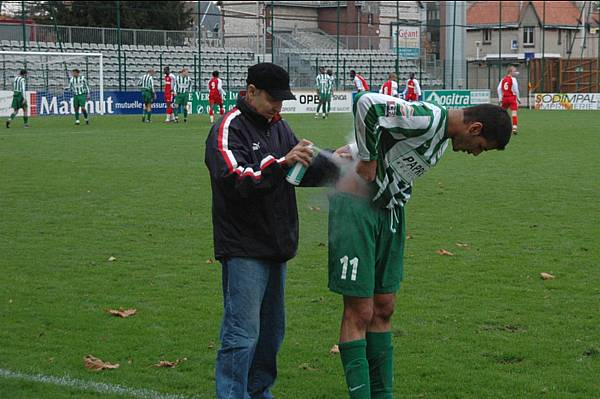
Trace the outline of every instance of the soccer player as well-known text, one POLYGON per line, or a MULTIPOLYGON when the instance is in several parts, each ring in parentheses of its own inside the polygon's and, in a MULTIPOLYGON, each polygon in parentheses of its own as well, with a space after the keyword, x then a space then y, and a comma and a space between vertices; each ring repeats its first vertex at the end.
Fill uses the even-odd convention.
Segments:
POLYGON ((338 182, 337 191, 330 199, 329 230, 329 290, 343 295, 343 311, 339 347, 350 399, 393 398, 393 359, 391 318, 395 305, 395 296, 402 280, 405 231, 404 206, 410 198, 414 179, 421 176, 438 162, 451 141, 454 151, 462 151, 476 156, 485 151, 505 148, 511 138, 511 123, 507 113, 498 105, 486 104, 460 109, 448 110, 435 104, 424 102, 410 103, 401 99, 373 93, 358 93, 354 109, 356 150, 347 149, 345 153, 355 153, 356 164, 338 182))
POLYGON ((352 80, 357 92, 369 91, 369 86, 364 78, 354 70, 350 70, 350 77, 352 80))
POLYGON ((381 87, 379 93, 382 94, 391 96, 396 97, 398 96, 398 90, 397 75, 393 72, 389 74, 388 79, 381 87))
POLYGON ((164 74, 164 97, 167 108, 166 111, 166 117, 165 122, 171 122, 175 120, 174 117, 172 104, 174 99, 173 87, 175 79, 174 74, 170 73, 170 68, 166 65, 163 70, 164 74))
POLYGON ((19 109, 23 109, 24 128, 29 128, 28 121, 28 106, 27 102, 25 98, 26 90, 26 85, 27 71, 24 69, 22 69, 17 77, 16 76, 13 82, 13 97, 11 107, 13 111, 9 118, 6 122, 6 128, 10 128, 11 121, 15 118, 18 113, 19 109))
POLYGON ((72 70, 72 76, 69 82, 69 88, 73 95, 73 104, 75 115, 75 125, 80 125, 79 113, 80 107, 87 125, 89 125, 89 120, 86 108, 86 102, 89 100, 91 91, 86 78, 80 75, 80 70, 76 68, 72 70))
POLYGON ((154 68, 150 68, 145 75, 139 78, 138 85, 140 86, 144 105, 144 109, 143 113, 142 122, 151 123, 152 104, 156 99, 156 94, 154 86, 154 77, 155 72, 154 68))
POLYGON ((497 88, 498 98, 502 108, 506 110, 510 108, 512 119, 512 133, 516 135, 517 133, 517 129, 518 117, 517 119, 518 104, 521 102, 520 99, 518 84, 516 78, 519 74, 519 73, 514 66, 509 66, 507 70, 507 74, 500 82, 497 88))
POLYGON ((408 80, 407 80, 405 89, 403 92, 403 96, 406 101, 417 101, 421 95, 421 91, 419 83, 417 79, 415 79, 415 73, 411 72, 408 80))
POLYGON ((219 112, 221 116, 224 114, 223 102, 225 97, 225 92, 222 86, 222 81, 219 77, 219 71, 214 70, 211 78, 208 84, 209 92, 209 111, 210 119, 211 123, 214 123, 214 111, 213 109, 215 105, 219 105, 219 112))
POLYGON ((315 115, 315 119, 319 118, 321 107, 323 111, 322 119, 326 119, 328 116, 328 105, 330 107, 333 84, 331 77, 327 74, 324 67, 319 68, 320 73, 316 76, 316 87, 317 93, 319 97, 319 103, 315 115))
POLYGON ((183 107, 184 123, 188 123, 187 122, 189 94, 191 87, 191 80, 187 73, 189 73, 188 68, 184 67, 176 78, 175 81, 175 99, 174 103, 175 121, 179 122, 178 121, 178 117, 181 107, 183 107))

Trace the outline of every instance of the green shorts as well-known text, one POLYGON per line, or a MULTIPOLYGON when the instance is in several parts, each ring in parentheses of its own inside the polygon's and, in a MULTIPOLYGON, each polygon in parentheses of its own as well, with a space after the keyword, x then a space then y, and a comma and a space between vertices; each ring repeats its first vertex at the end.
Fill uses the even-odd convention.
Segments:
POLYGON ((26 102, 22 93, 20 92, 14 92, 11 107, 13 110, 17 110, 23 108, 27 106, 27 102, 26 102))
POLYGON ((326 93, 327 94, 323 94, 319 93, 319 100, 324 103, 326 102, 330 102, 331 100, 331 95, 326 93))
POLYGON ((85 109, 86 104, 87 100, 87 94, 78 94, 80 95, 75 95, 73 98, 73 105, 75 109, 78 109, 78 107, 81 107, 85 109))
POLYGON ((153 93, 152 91, 147 89, 143 89, 142 92, 143 103, 145 104, 149 104, 153 103, 154 99, 153 93))
POLYGON ((386 294, 398 292, 403 274, 403 260, 405 233, 404 208, 397 208, 392 211, 388 209, 374 207, 371 201, 346 193, 336 193, 330 198, 329 221, 329 289, 334 292, 353 297, 372 297, 376 294, 386 294))
POLYGON ((188 102, 189 98, 189 94, 186 92, 184 93, 180 93, 176 95, 174 103, 176 106, 180 106, 181 105, 186 106, 188 102))

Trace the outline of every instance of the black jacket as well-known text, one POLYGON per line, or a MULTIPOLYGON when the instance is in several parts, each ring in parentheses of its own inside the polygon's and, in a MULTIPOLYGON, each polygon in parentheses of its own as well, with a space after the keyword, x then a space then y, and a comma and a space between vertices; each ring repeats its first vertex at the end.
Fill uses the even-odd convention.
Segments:
MULTIPOLYGON (((215 258, 221 259, 232 257, 249 257, 285 263, 296 254, 298 242, 298 217, 294 186, 285 181, 287 170, 284 163, 285 156, 299 141, 287 123, 277 114, 270 122, 256 112, 240 96, 235 107, 212 127, 206 142, 205 162, 210 172, 212 195, 212 209, 215 258)), ((334 181, 338 175, 337 167, 322 156, 317 156, 302 179, 302 186, 319 186, 334 181)))

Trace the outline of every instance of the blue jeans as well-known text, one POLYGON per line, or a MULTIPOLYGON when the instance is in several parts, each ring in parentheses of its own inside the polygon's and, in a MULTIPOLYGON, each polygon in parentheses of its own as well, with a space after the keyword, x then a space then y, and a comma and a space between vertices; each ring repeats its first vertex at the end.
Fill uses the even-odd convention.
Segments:
POLYGON ((283 340, 285 327, 284 294, 286 263, 279 263, 250 258, 232 258, 222 261, 222 282, 224 309, 220 335, 221 347, 217 354, 216 373, 216 390, 218 399, 273 399, 270 389, 273 385, 277 374, 276 356, 283 340))

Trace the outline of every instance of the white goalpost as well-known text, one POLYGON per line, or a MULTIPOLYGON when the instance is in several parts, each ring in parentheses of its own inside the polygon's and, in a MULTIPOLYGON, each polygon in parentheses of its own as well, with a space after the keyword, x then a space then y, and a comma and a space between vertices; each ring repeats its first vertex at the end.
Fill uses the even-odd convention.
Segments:
POLYGON ((73 113, 73 94, 69 89, 69 80, 73 69, 79 69, 81 75, 85 76, 90 87, 89 101, 86 102, 86 109, 91 114, 103 115, 105 113, 104 90, 103 57, 102 53, 46 52, 12 51, 0 51, 0 67, 2 71, 0 77, 0 116, 10 115, 10 104, 12 96, 12 82, 23 68, 28 72, 26 81, 27 85, 25 96, 30 105, 28 111, 32 116, 39 115, 69 115, 73 113))

